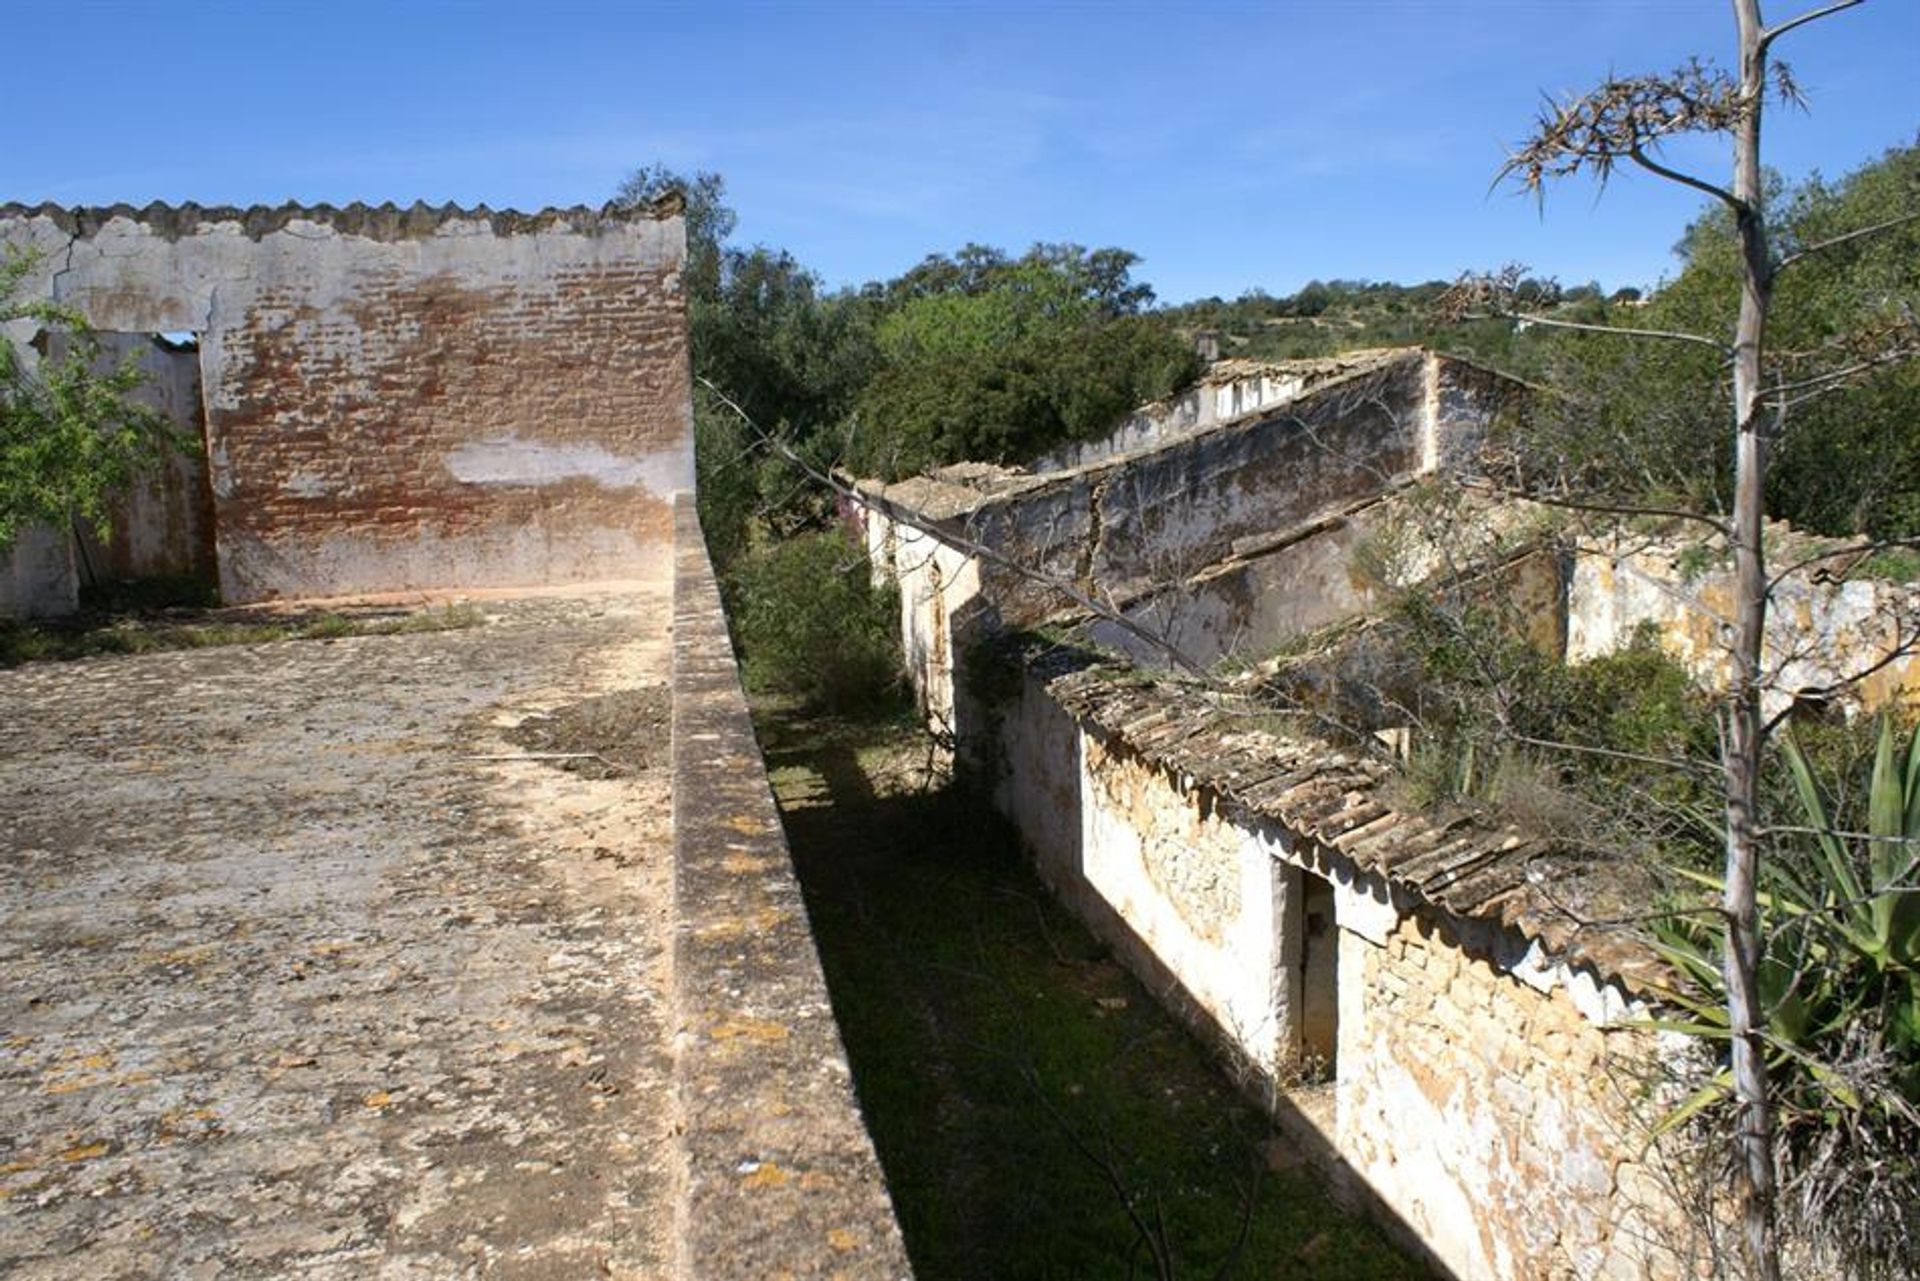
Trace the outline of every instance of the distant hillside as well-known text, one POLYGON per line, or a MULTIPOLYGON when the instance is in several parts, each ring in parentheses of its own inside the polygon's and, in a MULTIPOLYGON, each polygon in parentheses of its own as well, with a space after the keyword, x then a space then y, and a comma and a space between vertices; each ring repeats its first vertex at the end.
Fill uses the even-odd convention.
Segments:
MULTIPOLYGON (((1413 285, 1359 280, 1313 281, 1292 295, 1275 296, 1256 289, 1230 301, 1212 298, 1163 309, 1163 314, 1184 333, 1215 331, 1221 335, 1221 356, 1254 359, 1283 359, 1331 355, 1355 349, 1395 345, 1426 344, 1441 350, 1472 357, 1522 375, 1537 373, 1543 360, 1532 337, 1517 334, 1504 321, 1441 325, 1432 315, 1433 304, 1452 282, 1435 280, 1413 285)), ((1604 323, 1608 302, 1638 302, 1638 290, 1619 290, 1609 299, 1596 283, 1563 289, 1552 282, 1528 281, 1521 289, 1546 305, 1549 313, 1604 323)))

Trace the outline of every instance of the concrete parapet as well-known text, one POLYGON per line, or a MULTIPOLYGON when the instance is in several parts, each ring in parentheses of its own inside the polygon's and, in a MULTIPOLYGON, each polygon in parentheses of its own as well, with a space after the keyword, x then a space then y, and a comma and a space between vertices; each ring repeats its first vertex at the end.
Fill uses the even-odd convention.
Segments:
POLYGON ((676 1072, 687 1172, 678 1233, 680 1275, 691 1278, 780 1277, 904 1278, 912 1274, 879 1163, 853 1094, 850 1071, 731 650, 719 593, 689 494, 680 496, 675 509, 677 547, 673 652, 673 786, 678 1030, 676 1072))

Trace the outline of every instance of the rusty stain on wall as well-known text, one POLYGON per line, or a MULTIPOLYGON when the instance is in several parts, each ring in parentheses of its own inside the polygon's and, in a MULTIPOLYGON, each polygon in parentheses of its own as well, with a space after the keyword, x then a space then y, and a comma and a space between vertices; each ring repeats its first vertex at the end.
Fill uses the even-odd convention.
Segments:
POLYGON ((78 310, 100 329, 194 332, 200 336, 213 516, 222 592, 228 601, 424 588, 515 586, 645 576, 666 562, 673 496, 692 487, 691 408, 680 272, 685 240, 677 208, 544 211, 534 216, 418 206, 410 210, 123 208, 72 211, 0 205, 0 241, 41 255, 40 271, 25 286, 78 310))

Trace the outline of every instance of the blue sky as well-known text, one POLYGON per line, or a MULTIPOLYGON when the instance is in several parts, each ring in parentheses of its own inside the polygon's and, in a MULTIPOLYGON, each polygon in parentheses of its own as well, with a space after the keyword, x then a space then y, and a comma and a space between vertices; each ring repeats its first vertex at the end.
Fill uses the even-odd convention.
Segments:
MULTIPOLYGON (((1254 4, 883 4, 393 3, 61 3, 10 5, 4 23, 11 129, 0 155, 0 201, 250 203, 445 200, 523 208, 605 201, 627 170, 650 161, 723 172, 741 219, 737 239, 786 247, 836 285, 895 275, 925 255, 977 240, 1018 249, 1038 239, 1129 247, 1164 300, 1294 289, 1312 277, 1422 280, 1518 260, 1569 282, 1648 283, 1671 268, 1670 248, 1699 200, 1631 174, 1598 198, 1584 183, 1555 190, 1545 208, 1489 184, 1509 144, 1524 134, 1541 93, 1582 88, 1608 73, 1666 69, 1694 51, 1727 59, 1732 25, 1726 0, 1328 0, 1254 4)), ((1768 161, 1789 174, 1840 174, 1920 132, 1920 2, 1875 0, 1799 31, 1780 45, 1811 100, 1811 112, 1775 112, 1768 121, 1768 161)), ((1727 169, 1722 148, 1689 145, 1669 155, 1713 176, 1727 169)), ((1771 21, 1798 10, 1772 0, 1771 21)))

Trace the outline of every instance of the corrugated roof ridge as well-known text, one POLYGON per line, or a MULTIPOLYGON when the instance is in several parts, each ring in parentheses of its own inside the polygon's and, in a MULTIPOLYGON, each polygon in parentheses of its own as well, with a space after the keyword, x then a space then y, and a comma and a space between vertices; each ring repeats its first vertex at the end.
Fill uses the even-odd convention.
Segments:
POLYGON ((70 234, 89 236, 117 217, 140 223, 171 239, 191 234, 203 226, 238 222, 249 237, 257 240, 296 221, 319 223, 348 234, 387 241, 429 236, 448 222, 485 220, 501 236, 550 229, 557 224, 585 232, 607 224, 662 220, 682 214, 685 201, 676 193, 671 193, 651 204, 553 207, 529 213, 511 209, 496 210, 483 203, 468 208, 451 202, 435 205, 419 200, 403 207, 391 201, 373 205, 358 201, 340 207, 329 203, 238 206, 153 201, 143 206, 122 203, 100 206, 64 206, 49 201, 31 205, 17 202, 0 203, 0 219, 50 218, 70 234))

